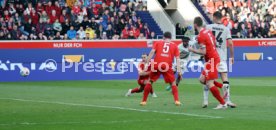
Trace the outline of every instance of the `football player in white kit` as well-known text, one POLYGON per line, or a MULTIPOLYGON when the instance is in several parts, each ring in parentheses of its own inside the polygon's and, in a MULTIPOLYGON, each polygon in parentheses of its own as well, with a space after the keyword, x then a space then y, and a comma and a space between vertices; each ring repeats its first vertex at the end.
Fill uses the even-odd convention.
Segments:
MULTIPOLYGON (((178 45, 178 47, 180 54, 180 62, 181 72, 184 74, 185 71, 187 71, 187 65, 190 59, 190 53, 188 49, 188 48, 190 44, 190 38, 188 37, 183 37, 182 39, 182 43, 178 45)), ((179 75, 176 80, 176 85, 178 86, 182 78, 183 77, 179 77, 179 75)), ((168 91, 171 90, 171 86, 170 85, 166 87, 167 92, 168 91)), ((173 65, 173 69, 176 73, 176 64, 173 65)))
MULTIPOLYGON (((220 57, 221 61, 219 67, 218 66, 218 71, 220 74, 221 78, 223 82, 223 86, 222 84, 224 98, 228 106, 235 109, 236 105, 230 101, 230 86, 228 78, 227 54, 227 50, 229 46, 230 52, 230 56, 229 61, 231 65, 234 63, 234 54, 233 43, 230 30, 221 23, 222 14, 218 11, 217 11, 213 14, 213 18, 214 24, 207 25, 206 28, 212 31, 216 39, 216 48, 220 57), (228 47, 227 45, 228 42, 228 47)), ((209 91, 208 87, 204 86, 203 90, 203 94, 204 98, 203 99, 203 108, 206 108, 208 105, 208 95, 209 91)))

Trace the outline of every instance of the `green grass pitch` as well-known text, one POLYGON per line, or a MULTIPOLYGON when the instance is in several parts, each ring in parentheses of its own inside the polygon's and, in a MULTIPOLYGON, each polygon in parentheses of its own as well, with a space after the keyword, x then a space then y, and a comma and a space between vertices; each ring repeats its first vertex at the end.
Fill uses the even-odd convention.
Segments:
POLYGON ((156 98, 149 97, 147 106, 139 106, 142 94, 135 94, 130 97, 123 97, 129 88, 133 88, 137 86, 136 80, 98 81, 67 81, 45 82, 28 82, 6 83, 0 83, 0 130, 79 130, 83 129, 92 130, 150 130, 154 129, 159 130, 173 130, 177 129, 182 130, 216 130, 220 129, 227 130, 269 130, 276 129, 276 78, 231 78, 231 85, 232 101, 238 105, 238 108, 233 109, 229 108, 225 110, 212 110, 219 103, 209 94, 210 103, 207 109, 201 108, 202 98, 202 88, 196 79, 184 79, 179 87, 180 99, 183 105, 178 107, 173 104, 173 96, 167 91, 165 91, 166 84, 161 80, 154 84, 154 89, 159 97, 156 98))

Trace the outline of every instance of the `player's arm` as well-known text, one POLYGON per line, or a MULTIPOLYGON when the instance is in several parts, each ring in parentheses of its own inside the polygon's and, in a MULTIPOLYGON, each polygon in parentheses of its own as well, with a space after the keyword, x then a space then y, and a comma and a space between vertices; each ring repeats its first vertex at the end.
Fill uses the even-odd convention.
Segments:
POLYGON ((144 69, 141 67, 141 63, 140 63, 138 68, 138 72, 139 76, 144 76, 149 75, 149 71, 148 73, 146 68, 148 68, 148 65, 146 64, 143 65, 145 66, 144 69))
POLYGON ((234 47, 232 39, 228 39, 228 45, 230 52, 230 60, 231 64, 234 64, 234 47))
MULTIPOLYGON (((151 73, 144 69, 141 69, 139 66, 138 71, 139 76, 145 76, 150 74, 151 73)), ((149 67, 147 66, 146 64, 145 68, 149 67)))
POLYGON ((234 47, 233 40, 232 39, 230 30, 228 28, 227 33, 227 37, 228 47, 230 51, 230 59, 229 59, 232 65, 233 63, 234 65, 234 47))
POLYGON ((150 72, 142 71, 140 72, 139 73, 140 76, 145 76, 150 74, 150 72))
POLYGON ((181 75, 182 75, 180 63, 180 57, 178 55, 176 58, 177 71, 178 75, 182 77, 181 75))
POLYGON ((147 57, 146 63, 148 64, 154 55, 156 51, 155 49, 152 49, 150 53, 149 54, 148 59, 147 57))
POLYGON ((204 45, 200 44, 200 49, 195 49, 191 47, 189 47, 189 51, 200 55, 206 55, 206 47, 204 45))

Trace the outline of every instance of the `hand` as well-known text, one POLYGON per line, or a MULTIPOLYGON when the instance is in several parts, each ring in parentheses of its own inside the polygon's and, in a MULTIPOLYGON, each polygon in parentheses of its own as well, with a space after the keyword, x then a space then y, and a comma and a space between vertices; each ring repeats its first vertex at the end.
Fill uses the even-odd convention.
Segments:
POLYGON ((234 58, 232 57, 233 58, 229 58, 230 64, 234 64, 234 58))
POLYGON ((194 49, 193 48, 189 46, 188 49, 190 52, 194 52, 194 49))
POLYGON ((182 72, 178 72, 178 77, 181 81, 182 79, 182 72))

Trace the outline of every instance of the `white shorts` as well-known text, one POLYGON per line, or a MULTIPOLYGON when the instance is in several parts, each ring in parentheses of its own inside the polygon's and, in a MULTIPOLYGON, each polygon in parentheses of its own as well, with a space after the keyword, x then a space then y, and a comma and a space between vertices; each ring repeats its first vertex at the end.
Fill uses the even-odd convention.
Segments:
MULTIPOLYGON (((187 71, 187 68, 188 60, 184 59, 180 59, 180 66, 182 74, 185 74, 183 73, 187 71)), ((176 71, 177 69, 177 65, 175 64, 173 64, 173 71, 176 71)))
POLYGON ((227 74, 228 70, 227 61, 221 61, 218 67, 218 72, 221 73, 226 72, 227 74))

